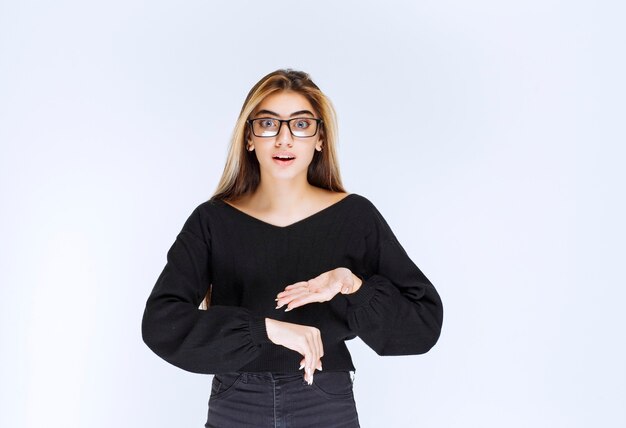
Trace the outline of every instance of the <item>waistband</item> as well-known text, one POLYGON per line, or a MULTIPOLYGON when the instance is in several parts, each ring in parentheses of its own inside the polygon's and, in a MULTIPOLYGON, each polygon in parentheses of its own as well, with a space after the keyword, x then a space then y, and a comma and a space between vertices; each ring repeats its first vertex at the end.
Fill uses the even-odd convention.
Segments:
MULTIPOLYGON (((282 381, 299 380, 303 379, 304 373, 302 372, 237 372, 233 374, 241 377, 241 379, 244 383, 251 379, 270 381, 282 381)), ((352 380, 354 377, 354 371, 343 370, 341 371, 315 371, 314 377, 322 375, 332 376, 333 374, 340 375, 348 374, 352 380)))

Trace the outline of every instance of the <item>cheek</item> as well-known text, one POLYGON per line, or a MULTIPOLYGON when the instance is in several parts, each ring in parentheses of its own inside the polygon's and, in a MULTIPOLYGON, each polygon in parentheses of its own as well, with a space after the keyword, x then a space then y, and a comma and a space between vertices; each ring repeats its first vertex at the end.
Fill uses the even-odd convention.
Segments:
POLYGON ((306 164, 308 165, 312 162, 316 152, 314 147, 312 150, 306 153, 307 154, 302 157, 305 157, 306 164))

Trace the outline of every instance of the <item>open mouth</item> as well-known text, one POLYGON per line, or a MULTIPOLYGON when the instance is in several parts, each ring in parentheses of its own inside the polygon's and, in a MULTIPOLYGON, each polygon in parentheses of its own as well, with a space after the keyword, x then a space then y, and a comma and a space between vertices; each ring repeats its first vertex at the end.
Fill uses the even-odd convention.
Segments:
POLYGON ((281 163, 288 163, 294 160, 296 158, 292 156, 284 156, 280 155, 282 156, 273 156, 273 159, 281 163))

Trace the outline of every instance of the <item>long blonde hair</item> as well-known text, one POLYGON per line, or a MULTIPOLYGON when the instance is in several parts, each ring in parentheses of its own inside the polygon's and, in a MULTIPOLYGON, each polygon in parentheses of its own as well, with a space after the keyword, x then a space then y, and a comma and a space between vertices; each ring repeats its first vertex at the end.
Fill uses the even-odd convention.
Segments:
POLYGON ((307 172, 307 179, 310 184, 322 188, 338 192, 345 192, 340 175, 336 149, 337 131, 336 114, 331 102, 312 80, 307 73, 290 69, 280 69, 266 75, 252 87, 244 102, 232 135, 227 158, 223 173, 218 185, 211 199, 234 200, 249 192, 253 192, 258 186, 260 182, 260 167, 255 154, 247 150, 245 144, 249 136, 250 130, 246 122, 255 108, 269 95, 279 91, 287 90, 299 93, 306 97, 323 122, 319 131, 320 137, 323 142, 323 148, 321 152, 316 151, 307 172))

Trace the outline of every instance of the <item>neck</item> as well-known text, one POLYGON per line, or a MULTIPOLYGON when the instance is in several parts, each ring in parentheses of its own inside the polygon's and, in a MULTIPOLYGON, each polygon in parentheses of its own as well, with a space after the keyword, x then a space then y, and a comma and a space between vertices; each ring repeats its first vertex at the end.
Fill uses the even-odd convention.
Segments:
POLYGON ((262 177, 261 181, 252 198, 259 209, 263 211, 275 212, 287 215, 301 211, 303 207, 308 205, 306 202, 314 192, 315 186, 310 185, 305 177, 302 179, 279 179, 271 177, 262 177))

